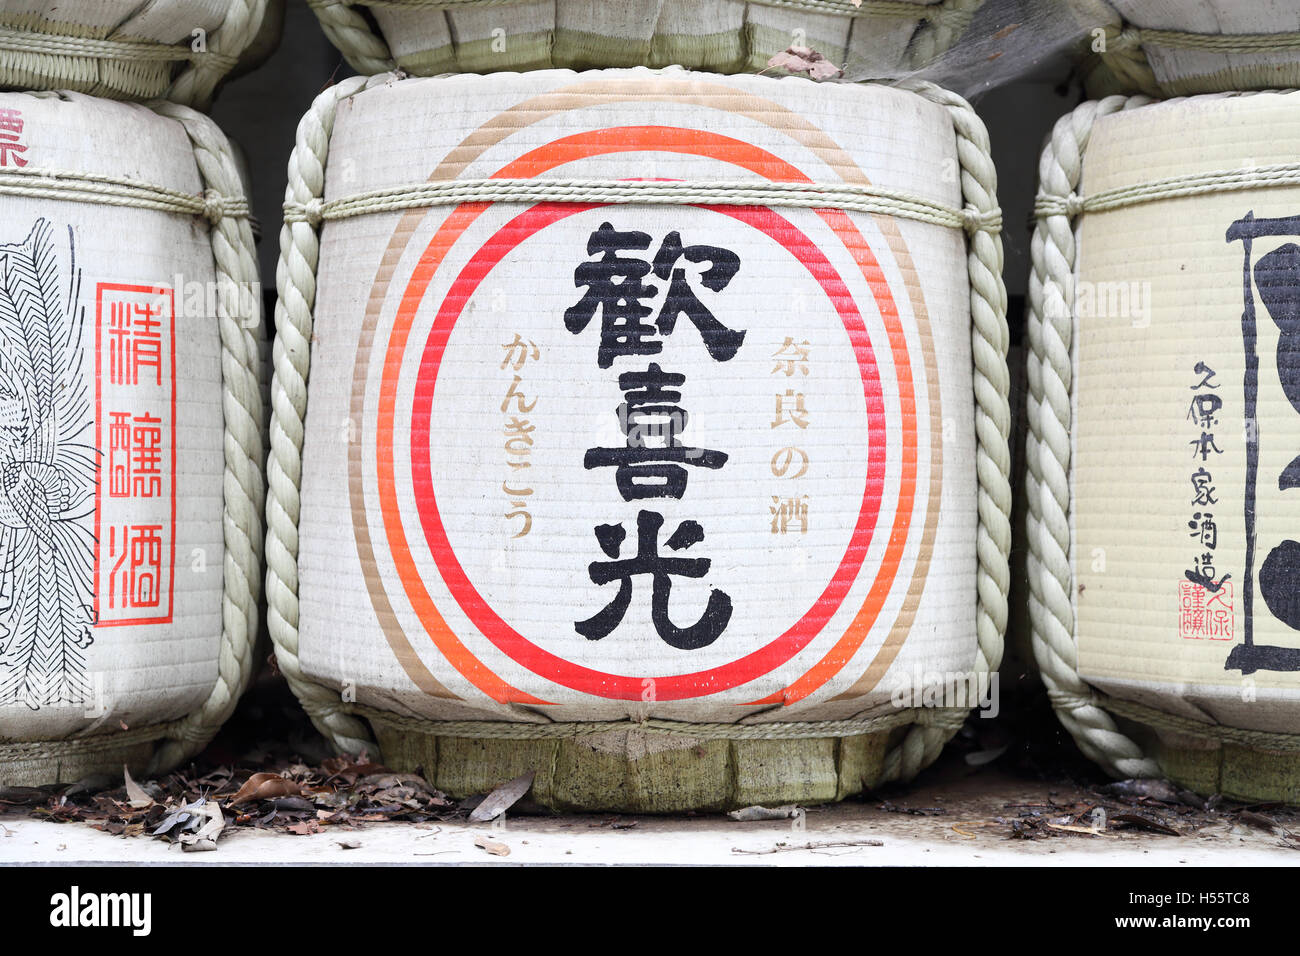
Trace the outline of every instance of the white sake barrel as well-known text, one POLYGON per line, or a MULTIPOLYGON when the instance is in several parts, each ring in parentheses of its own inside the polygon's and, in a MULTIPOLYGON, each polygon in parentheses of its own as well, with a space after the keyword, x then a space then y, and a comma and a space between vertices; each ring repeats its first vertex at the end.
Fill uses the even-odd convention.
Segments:
POLYGON ((1059 122, 1043 158, 1031 289, 1028 514, 1035 651, 1062 720, 1088 755, 1123 777, 1165 775, 1194 790, 1254 800, 1300 800, 1300 613, 1300 545, 1294 540, 1300 515, 1300 401, 1296 337, 1300 311, 1300 99, 1295 93, 1198 96, 1159 104, 1119 96, 1085 104, 1059 122))
POLYGON ((67 89, 109 98, 142 100, 162 97, 205 109, 222 78, 236 67, 246 50, 253 59, 272 50, 283 18, 275 0, 16 0, 0 3, 0 87, 14 89, 67 89))
POLYGON ((1238 90, 1290 88, 1300 84, 1300 5, 1293 0, 1068 0, 1079 23, 1090 32, 1087 44, 1089 55, 1084 71, 1085 87, 1094 98, 1117 93, 1139 93, 1163 97, 1238 90))
POLYGON ((865 76, 892 75, 925 67, 960 38, 984 0, 863 0, 618 0, 522 0, 504 4, 497 0, 456 0, 441 4, 415 0, 308 0, 331 39, 358 72, 372 74, 396 68, 424 77, 447 72, 494 72, 558 67, 683 66, 726 73, 766 70, 771 56, 792 46, 814 49, 837 67, 848 63, 865 76))
POLYGON ((228 144, 213 122, 185 107, 124 104, 73 93, 3 93, 0 101, 0 475, 0 785, 62 783, 91 773, 167 767, 198 749, 227 717, 249 675, 257 626, 262 488, 258 339, 264 337, 246 198, 228 144))
POLYGON ((982 124, 962 99, 942 91, 637 69, 416 79, 354 78, 322 94, 302 124, 290 171, 277 320, 268 539, 268 606, 279 664, 319 725, 341 750, 373 749, 366 718, 390 767, 421 768, 441 790, 469 794, 535 769, 534 797, 551 806, 658 811, 772 801, 827 801, 918 770, 936 756, 1000 657, 1006 586, 1006 343, 993 174, 982 124))

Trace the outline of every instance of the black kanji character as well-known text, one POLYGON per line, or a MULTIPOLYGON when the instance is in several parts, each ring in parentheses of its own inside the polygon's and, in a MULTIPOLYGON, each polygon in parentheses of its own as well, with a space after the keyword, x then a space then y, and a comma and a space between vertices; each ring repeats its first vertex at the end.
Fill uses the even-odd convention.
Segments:
POLYGON ((1191 531, 1190 537, 1198 539, 1206 548, 1212 550, 1217 547, 1217 524, 1214 519, 1213 513, 1205 512, 1196 512, 1188 523, 1188 527, 1191 531))
POLYGON ((674 230, 666 236, 655 257, 654 271, 657 278, 670 281, 667 299, 658 317, 658 327, 664 335, 671 334, 679 316, 684 315, 693 322, 700 333, 710 357, 717 361, 726 361, 734 357, 745 338, 746 330, 733 330, 722 324, 703 303, 687 281, 686 271, 676 264, 683 258, 692 263, 709 263, 709 267, 700 274, 700 283, 714 293, 723 290, 739 270, 740 259, 733 251, 706 245, 682 246, 680 234, 674 230))
POLYGON ((1204 506, 1218 504, 1218 499, 1214 497, 1215 487, 1212 482, 1212 475, 1203 467, 1197 470, 1191 477, 1194 493, 1194 497, 1190 503, 1195 506, 1204 506))
POLYGON ((1202 380, 1195 385, 1191 386, 1191 390, 1195 390, 1203 387, 1207 387, 1212 389, 1216 389, 1220 386, 1209 383, 1211 378, 1218 374, 1203 361, 1198 361, 1194 368, 1195 373, 1203 376, 1202 380))
MULTIPOLYGON (((732 613, 732 603, 729 595, 716 589, 711 590, 705 611, 696 623, 687 627, 676 627, 669 618, 669 601, 672 585, 671 576, 702 579, 711 568, 711 559, 661 556, 658 551, 659 534, 664 522, 663 514, 642 510, 637 517, 638 544, 636 557, 619 559, 626 532, 621 524, 606 524, 595 527, 595 534, 604 553, 613 560, 592 562, 589 566, 590 578, 597 586, 620 580, 619 592, 606 607, 591 618, 575 623, 575 631, 590 640, 599 640, 607 636, 622 622, 631 601, 633 575, 652 574, 652 622, 659 637, 666 643, 679 650, 694 650, 712 645, 727 627, 732 613)), ((703 540, 704 532, 699 522, 688 520, 682 522, 665 543, 673 551, 683 551, 703 540)))
POLYGON ((656 326, 646 320, 654 310, 642 301, 657 296, 657 288, 642 281, 652 271, 648 260, 617 255, 621 251, 649 249, 651 239, 648 234, 636 231, 619 232, 606 222, 590 235, 587 249, 589 255, 601 254, 601 258, 578 265, 574 278, 575 286, 588 288, 581 300, 565 312, 565 326, 571 333, 578 334, 586 328, 599 308, 601 312, 601 337, 598 353, 599 368, 610 368, 616 355, 641 355, 658 354, 663 348, 662 340, 651 338, 656 332, 656 326))
POLYGON ((1213 564, 1213 555, 1207 552, 1194 559, 1194 568, 1185 570, 1185 576, 1188 581, 1201 586, 1210 593, 1217 593, 1227 581, 1231 579, 1231 574, 1225 574, 1219 582, 1214 580, 1216 570, 1213 564))
POLYGON ((646 372, 630 372, 619 375, 619 385, 625 394, 625 402, 618 407, 620 426, 628 439, 623 448, 593 448, 587 451, 584 461, 585 469, 616 466, 615 482, 625 501, 663 497, 682 499, 689 475, 684 465, 715 469, 721 468, 729 456, 724 452, 685 446, 678 437, 690 419, 687 413, 679 404, 681 393, 664 387, 684 385, 685 375, 663 372, 658 364, 651 362, 646 372))
POLYGON ((1209 429, 1217 423, 1216 415, 1223 405, 1223 400, 1218 396, 1211 394, 1199 394, 1192 399, 1186 419, 1192 421, 1204 429, 1209 429))
POLYGON ((1194 447, 1193 456, 1200 454, 1202 461, 1207 460, 1211 451, 1220 454, 1224 453, 1215 442, 1215 436, 1211 433, 1207 432, 1203 430, 1199 439, 1194 439, 1187 443, 1194 447))

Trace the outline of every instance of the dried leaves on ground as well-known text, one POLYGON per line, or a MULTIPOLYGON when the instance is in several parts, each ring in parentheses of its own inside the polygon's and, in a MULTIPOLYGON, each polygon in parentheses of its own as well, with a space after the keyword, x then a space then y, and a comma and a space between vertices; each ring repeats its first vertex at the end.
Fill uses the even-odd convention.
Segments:
POLYGON ((1249 805, 1224 800, 1216 795, 1205 799, 1162 780, 1133 779, 1098 787, 1088 792, 1088 798, 1059 802, 1051 797, 1040 803, 1005 805, 1006 814, 995 819, 997 823, 1006 825, 1008 836, 1025 840, 1058 837, 1108 838, 1134 831, 1171 837, 1191 837, 1211 826, 1252 828, 1268 831, 1280 837, 1282 846, 1300 842, 1300 809, 1279 804, 1249 805))
POLYGON ((0 789, 0 810, 58 822, 81 822, 116 836, 155 836, 179 843, 187 850, 213 849, 220 834, 239 828, 269 829, 301 835, 374 822, 404 821, 416 823, 464 818, 466 812, 417 774, 395 773, 362 757, 328 758, 315 767, 297 763, 258 772, 221 766, 201 774, 189 767, 153 780, 139 782, 127 773, 119 786, 106 777, 53 787, 0 789))

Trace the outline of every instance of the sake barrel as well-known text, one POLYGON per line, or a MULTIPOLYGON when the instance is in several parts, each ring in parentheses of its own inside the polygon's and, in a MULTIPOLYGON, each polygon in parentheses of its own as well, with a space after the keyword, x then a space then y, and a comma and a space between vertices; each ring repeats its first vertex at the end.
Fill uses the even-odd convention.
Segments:
POLYGON ((1300 619, 1297 615, 1300 421, 1294 338, 1300 292, 1300 97, 1295 92, 1200 96, 1160 103, 1116 97, 1085 104, 1059 122, 1043 155, 1030 295, 1028 491, 1029 580, 1036 656, 1062 721, 1091 758, 1124 777, 1166 776, 1202 794, 1297 802, 1300 781, 1300 619))
POLYGON ((1000 655, 1006 591, 1006 336, 993 170, 983 125, 962 99, 932 87, 899 88, 641 69, 432 78, 353 78, 321 94, 298 129, 281 242, 268 513, 268 614, 279 665, 320 727, 341 751, 380 753, 387 766, 421 770, 442 791, 470 795, 531 771, 534 798, 550 807, 662 811, 775 801, 827 801, 921 769, 969 712, 966 683, 944 694, 943 674, 983 689, 1000 655))
POLYGON ((255 58, 273 50, 282 18, 277 0, 68 0, 6 0, 0 7, 0 87, 12 89, 68 89, 108 98, 142 100, 161 97, 205 109, 223 77, 238 65, 246 49, 255 58))
POLYGON ((1084 73, 1085 87, 1093 98, 1120 93, 1170 96, 1253 89, 1277 89, 1300 85, 1300 7, 1291 0, 1070 0, 1076 16, 1089 32, 1084 73))
POLYGON ((329 37, 359 73, 373 74, 396 68, 425 77, 446 72, 490 72, 558 67, 682 66, 728 73, 766 70, 771 56, 792 46, 814 49, 836 67, 847 63, 874 76, 906 72, 926 66, 958 40, 984 0, 815 0, 621 0, 615 4, 599 0, 461 0, 433 4, 420 0, 309 0, 329 37))
POLYGON ((201 748, 230 713, 250 674, 258 622, 263 486, 258 341, 264 337, 247 202, 229 145, 211 120, 179 104, 148 107, 69 93, 0 93, 0 465, 4 479, 0 502, 0 785, 37 785, 73 781, 95 773, 165 769, 201 748))

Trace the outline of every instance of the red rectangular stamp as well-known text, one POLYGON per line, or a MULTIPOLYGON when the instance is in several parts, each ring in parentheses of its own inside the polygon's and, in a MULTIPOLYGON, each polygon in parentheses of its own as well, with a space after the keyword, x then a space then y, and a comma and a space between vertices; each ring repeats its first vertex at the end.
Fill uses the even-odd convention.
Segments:
POLYGON ((1179 636, 1186 639, 1232 640, 1234 636, 1233 587, 1231 582, 1223 582, 1218 591, 1212 592, 1200 585, 1187 580, 1179 581, 1179 636))
POLYGON ((175 555, 176 463, 175 410, 176 406, 174 295, 169 287, 99 283, 96 295, 96 446, 99 451, 95 501, 95 610, 98 627, 171 622, 175 555))

